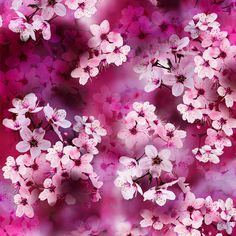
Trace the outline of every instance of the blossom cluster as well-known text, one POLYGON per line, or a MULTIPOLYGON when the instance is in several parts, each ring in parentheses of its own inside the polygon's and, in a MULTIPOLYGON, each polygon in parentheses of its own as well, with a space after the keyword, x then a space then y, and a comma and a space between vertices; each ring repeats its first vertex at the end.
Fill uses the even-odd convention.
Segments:
POLYGON ((179 202, 179 207, 177 213, 174 217, 170 215, 160 214, 156 211, 144 210, 141 214, 142 218, 143 218, 140 222, 141 227, 147 228, 145 227, 151 228, 151 230, 158 231, 162 230, 166 228, 167 232, 173 227, 174 232, 179 236, 192 235, 200 236, 203 235, 208 235, 209 231, 214 232, 216 236, 225 235, 222 233, 226 232, 228 235, 232 235, 232 231, 235 226, 236 222, 236 208, 234 207, 232 199, 228 197, 224 202, 221 198, 214 202, 210 196, 204 198, 196 198, 192 192, 188 191, 185 195, 184 199, 179 202))
POLYGON ((16 16, 10 21, 9 25, 9 29, 16 33, 20 33, 20 37, 22 41, 26 41, 30 39, 36 40, 36 36, 35 32, 37 32, 41 35, 44 40, 49 40, 51 37, 51 26, 50 24, 53 19, 57 17, 65 17, 69 9, 74 11, 74 16, 77 20, 82 17, 91 17, 96 11, 96 6, 97 0, 39 0, 35 1, 21 0, 13 0, 11 8, 15 11, 16 16))
POLYGON ((50 206, 54 205, 59 201, 63 200, 68 204, 75 204, 77 196, 76 192, 71 190, 73 185, 78 186, 82 184, 82 187, 86 183, 88 194, 93 201, 98 201, 100 198, 99 190, 103 184, 94 170, 92 163, 93 157, 99 153, 97 147, 100 142, 102 137, 106 135, 106 130, 102 128, 100 122, 92 116, 74 116, 75 122, 72 127, 75 135, 73 139, 66 131, 63 135, 59 129, 67 129, 71 127, 71 122, 66 119, 66 111, 62 109, 54 109, 49 104, 41 106, 34 92, 26 95, 23 99, 17 98, 12 100, 13 108, 8 109, 14 115, 13 119, 4 118, 3 124, 14 131, 18 131, 22 140, 16 146, 16 150, 22 154, 15 158, 11 156, 7 157, 6 165, 2 169, 4 173, 4 178, 12 180, 11 181, 19 191, 14 197, 14 201, 17 206, 16 215, 20 217, 24 214, 30 218, 34 216, 33 204, 39 200, 43 201, 46 200, 50 206), (48 133, 53 131, 60 140, 54 144, 46 138, 48 133))
POLYGON ((110 26, 109 21, 105 20, 99 25, 94 24, 90 26, 90 30, 92 35, 88 42, 88 46, 92 52, 90 53, 86 52, 85 54, 81 56, 77 67, 71 73, 72 78, 79 78, 79 84, 85 85, 89 79, 98 75, 100 68, 110 64, 114 64, 119 67, 122 63, 127 61, 127 56, 131 48, 127 45, 125 45, 121 34, 110 30, 110 26))
POLYGON ((137 65, 133 69, 140 74, 139 78, 145 81, 145 91, 150 92, 159 88, 166 87, 171 90, 172 94, 177 97, 182 96, 184 102, 176 106, 183 120, 191 124, 195 124, 198 130, 199 146, 192 150, 198 160, 205 163, 207 162, 220 163, 219 156, 223 154, 224 147, 231 147, 232 145, 230 138, 233 134, 233 129, 236 128, 236 121, 233 115, 233 106, 235 99, 235 82, 231 77, 234 72, 233 65, 235 61, 236 51, 236 47, 232 45, 227 37, 228 35, 226 31, 221 31, 219 22, 216 21, 217 17, 215 13, 208 14, 200 13, 193 17, 193 18, 185 28, 185 31, 189 33, 191 37, 180 37, 173 33, 166 42, 160 42, 158 47, 155 43, 150 50, 142 55, 137 65))

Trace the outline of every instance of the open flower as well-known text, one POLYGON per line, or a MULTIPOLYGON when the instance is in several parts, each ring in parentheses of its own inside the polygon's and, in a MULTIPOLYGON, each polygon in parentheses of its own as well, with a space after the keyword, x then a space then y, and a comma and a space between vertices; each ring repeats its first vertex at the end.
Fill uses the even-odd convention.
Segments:
POLYGON ((110 30, 110 26, 108 21, 106 20, 105 20, 99 25, 94 24, 90 26, 90 30, 93 36, 93 37, 89 39, 88 44, 89 47, 91 48, 95 48, 101 45, 101 48, 105 48, 103 46, 104 43, 107 44, 108 36, 108 34, 110 30))
POLYGON ((31 194, 27 189, 23 188, 20 188, 19 193, 14 196, 14 201, 17 206, 16 212, 16 216, 20 217, 24 215, 25 215, 30 218, 33 218, 34 214, 33 207, 32 209, 32 204, 37 200, 37 196, 36 191, 32 191, 31 194))
POLYGON ((20 115, 17 115, 15 119, 7 119, 7 118, 3 120, 3 125, 8 128, 14 130, 19 130, 30 125, 30 123, 31 123, 29 118, 27 118, 23 115, 19 114, 20 115))
POLYGON ((140 165, 144 170, 148 170, 153 177, 159 177, 162 171, 171 172, 172 170, 172 164, 169 159, 171 153, 168 149, 164 149, 159 152, 157 150, 154 145, 147 145, 145 148, 145 155, 147 155, 140 160, 140 165))
POLYGON ((223 153, 222 149, 215 149, 208 145, 205 145, 200 148, 196 148, 191 151, 196 155, 196 159, 197 159, 202 162, 207 163, 207 162, 211 162, 215 164, 220 163, 219 156, 223 154, 223 153))
POLYGON ((22 129, 21 128, 20 135, 23 140, 24 141, 20 141, 16 146, 16 149, 20 152, 25 152, 30 151, 32 158, 34 158, 40 155, 42 150, 47 150, 51 145, 50 141, 43 139, 45 134, 45 130, 41 128, 35 129, 32 133, 29 128, 26 127, 22 129))
POLYGON ((122 171, 124 172, 119 171, 117 172, 118 176, 115 180, 115 186, 121 188, 121 192, 124 199, 128 200, 133 198, 135 194, 137 194, 138 191, 141 195, 142 194, 142 190, 140 186, 136 183, 133 180, 131 176, 129 171, 122 171))
POLYGON ((46 0, 42 0, 41 3, 40 7, 42 8, 42 16, 44 20, 50 20, 53 16, 55 14, 62 17, 66 15, 66 7, 61 2, 64 0, 54 0, 50 1, 46 0))
POLYGON ((148 190, 149 191, 144 192, 143 197, 144 195, 144 201, 149 200, 153 201, 154 202, 160 206, 164 206, 165 205, 167 200, 175 200, 176 197, 174 193, 173 192, 166 189, 158 189, 155 187, 152 188, 148 190))
POLYGON ((12 101, 12 105, 13 103, 14 108, 10 108, 9 111, 13 113, 19 114, 23 114, 22 115, 28 112, 32 113, 36 113, 43 109, 43 107, 38 107, 38 99, 34 93, 29 93, 31 94, 27 94, 23 99, 15 98, 12 101))
POLYGON ((46 118, 50 123, 52 126, 54 130, 60 138, 62 141, 62 137, 59 130, 57 129, 60 127, 65 128, 69 128, 71 126, 71 122, 65 119, 66 117, 66 111, 62 109, 57 110, 52 108, 48 103, 47 106, 45 106, 43 110, 46 118))
POLYGON ((156 213, 158 212, 152 212, 148 210, 144 210, 141 214, 141 215, 143 218, 143 219, 140 223, 141 227, 150 227, 150 226, 154 228, 156 230, 161 230, 164 226, 162 222, 160 221, 159 214, 156 213))
POLYGON ((60 194, 60 187, 61 179, 56 175, 55 175, 51 178, 53 179, 48 178, 44 180, 43 186, 44 190, 39 194, 39 198, 41 201, 46 200, 47 200, 49 205, 54 205, 56 203, 57 199, 60 194))
POLYGON ((71 72, 71 76, 74 78, 79 78, 79 80, 80 84, 84 85, 87 83, 88 79, 96 76, 99 72, 98 67, 97 69, 98 63, 96 60, 90 59, 88 54, 86 54, 82 56, 81 55, 78 67, 71 72))

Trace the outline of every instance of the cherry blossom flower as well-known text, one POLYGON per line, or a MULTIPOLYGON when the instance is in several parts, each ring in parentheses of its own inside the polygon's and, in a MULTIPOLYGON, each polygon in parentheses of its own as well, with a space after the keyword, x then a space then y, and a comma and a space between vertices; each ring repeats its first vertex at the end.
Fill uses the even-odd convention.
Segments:
POLYGON ((32 25, 34 29, 34 30, 39 31, 41 31, 42 35, 45 40, 49 40, 51 37, 51 29, 50 24, 41 17, 37 15, 36 14, 33 18, 33 21, 32 25))
POLYGON ((100 142, 101 142, 101 137, 105 136, 107 133, 105 129, 101 127, 101 124, 99 120, 94 119, 94 117, 90 117, 90 122, 86 123, 85 130, 85 132, 89 135, 91 135, 94 139, 95 141, 100 142))
POLYGON ((197 159, 202 162, 207 163, 207 162, 211 162, 215 164, 218 164, 220 161, 219 156, 223 154, 223 153, 222 149, 214 149, 210 146, 209 145, 205 145, 200 148, 196 148, 191 151, 196 155, 196 159, 197 159))
POLYGON ((52 148, 48 148, 47 152, 49 152, 46 155, 46 161, 47 159, 50 163, 51 167, 55 168, 59 167, 61 163, 61 159, 62 159, 64 155, 67 155, 64 152, 64 147, 62 142, 58 141, 52 148))
POLYGON ((80 178, 85 179, 87 179, 87 176, 93 173, 93 168, 91 164, 91 162, 93 159, 93 155, 88 153, 81 156, 79 151, 76 147, 68 146, 64 148, 64 150, 66 155, 63 156, 61 161, 64 166, 70 169, 70 174, 72 178, 72 179, 77 180, 80 178))
POLYGON ((227 107, 232 107, 234 102, 236 101, 236 91, 232 90, 230 87, 226 87, 220 86, 217 90, 217 91, 220 96, 224 98, 225 102, 227 107))
POLYGON ((88 54, 86 54, 80 57, 80 61, 78 67, 71 72, 71 76, 74 78, 79 78, 79 83, 83 85, 85 85, 87 82, 89 78, 94 77, 99 73, 99 71, 97 67, 98 65, 97 61, 93 60, 94 59, 89 59, 88 54))
POLYGON ((23 156, 19 156, 16 160, 11 156, 8 156, 7 159, 5 166, 2 169, 4 173, 3 174, 4 178, 9 179, 13 182, 11 183, 17 183, 20 179, 26 172, 27 170, 24 164, 23 160, 23 156))
POLYGON ((176 35, 174 34, 172 35, 171 35, 169 39, 170 49, 175 52, 179 51, 186 47, 189 43, 189 38, 187 37, 185 37, 181 39, 176 35))
MULTIPOLYGON (((77 0, 77 3, 78 7, 74 13, 74 15, 76 19, 80 18, 84 16, 87 17, 91 17, 97 10, 95 6, 97 2, 97 0, 77 0)), ((69 7, 74 10, 74 8, 72 4, 67 4, 68 6, 69 7), (70 7, 71 5, 72 7, 72 8, 70 7)), ((75 0, 69 0, 66 2, 72 2, 75 0)))
POLYGON ((23 115, 19 114, 20 115, 17 115, 15 119, 9 119, 5 118, 3 121, 3 125, 8 128, 14 130, 19 130, 25 127, 28 127, 29 126, 31 122, 29 118, 27 118, 23 115))
POLYGON ((219 27, 219 23, 215 21, 217 18, 217 14, 213 13, 205 15, 207 14, 204 13, 200 13, 196 15, 192 18, 195 20, 198 20, 197 26, 200 30, 204 31, 208 29, 209 27, 213 28, 217 28, 219 27))
POLYGON ((94 24, 90 26, 90 30, 93 36, 93 37, 89 39, 88 44, 89 47, 91 48, 95 48, 99 46, 102 48, 104 48, 103 44, 106 44, 108 39, 108 35, 110 30, 110 26, 108 21, 106 20, 105 20, 99 25, 94 24))
POLYGON ((133 181, 129 171, 123 172, 119 171, 117 172, 118 176, 115 180, 114 184, 119 188, 121 188, 121 192, 124 199, 128 200, 133 198, 135 194, 137 194, 138 191, 141 195, 143 193, 141 188, 138 184, 133 181))
POLYGON ((216 222, 219 220, 219 211, 218 213, 219 206, 218 202, 214 202, 211 197, 212 196, 208 196, 205 200, 204 208, 203 212, 204 216, 204 221, 206 225, 208 225, 212 224, 213 221, 216 222))
POLYGON ((34 191, 33 191, 30 193, 27 189, 21 188, 20 187, 19 194, 14 195, 14 201, 17 205, 16 214, 16 216, 20 217, 24 215, 25 215, 30 218, 33 218, 34 214, 33 207, 32 209, 32 204, 36 201, 37 197, 37 193, 34 191))
POLYGON ((153 67, 149 70, 144 72, 140 77, 140 79, 145 80, 146 84, 144 88, 144 91, 147 92, 151 92, 160 87, 162 82, 162 74, 161 70, 160 70, 155 67, 153 67))
POLYGON ((121 158, 120 156, 119 162, 126 167, 128 171, 129 171, 131 176, 133 176, 140 177, 142 174, 142 169, 141 167, 135 159, 124 156, 122 156, 121 158))
POLYGON ((154 145, 147 145, 145 148, 145 154, 146 156, 140 160, 140 167, 141 165, 143 169, 148 170, 153 177, 159 177, 162 171, 171 172, 172 170, 172 164, 169 160, 170 155, 171 153, 168 149, 164 149, 158 152, 154 145))
POLYGON ((223 149, 225 147, 230 147, 232 144, 230 140, 224 132, 225 131, 217 131, 213 129, 209 128, 208 130, 207 128, 207 133, 206 142, 205 140, 206 144, 210 145, 216 145, 214 146, 218 149, 223 149))
POLYGON ((55 14, 62 17, 66 15, 66 8, 62 3, 61 4, 62 0, 54 0, 50 1, 46 0, 42 0, 40 6, 42 9, 42 15, 43 19, 48 20, 50 20, 53 16, 55 14))
POLYGON ((189 123, 193 123, 195 120, 200 119, 198 120, 202 119, 202 113, 200 109, 201 107, 201 103, 197 100, 189 100, 185 99, 184 104, 179 104, 177 107, 178 110, 182 115, 183 120, 187 120, 189 123))
POLYGON ((140 102, 135 102, 134 101, 133 106, 134 111, 129 112, 127 116, 125 117, 128 119, 133 119, 139 124, 145 125, 146 123, 150 123, 156 119, 157 118, 155 114, 155 109, 156 109, 154 105, 150 104, 148 103, 150 102, 138 103, 140 102))
POLYGON ((95 139, 91 138, 89 138, 89 135, 83 132, 81 133, 80 133, 78 137, 73 139, 72 142, 75 146, 79 147, 80 151, 80 152, 85 153, 89 153, 93 155, 99 154, 98 153, 98 149, 96 147, 98 143, 95 139))
POLYGON ((65 128, 69 128, 71 126, 71 122, 65 119, 66 117, 66 111, 62 109, 57 110, 52 108, 48 103, 43 109, 46 119, 49 121, 52 126, 54 130, 60 138, 62 141, 62 137, 59 130, 57 129, 60 127, 65 128))
POLYGON ((212 79, 215 73, 215 69, 217 68, 217 60, 213 58, 208 56, 206 50, 201 58, 201 56, 196 56, 194 59, 196 66, 194 70, 195 73, 198 73, 198 75, 200 78, 204 78, 206 77, 210 79, 212 79))
POLYGON ((186 131, 181 130, 177 130, 175 126, 173 124, 169 123, 168 123, 164 125, 158 125, 155 129, 154 136, 156 135, 166 142, 167 142, 167 145, 171 147, 173 146, 178 148, 182 148, 183 144, 182 138, 183 140, 186 136, 186 131))
POLYGON ((126 146, 130 148, 136 146, 140 146, 147 143, 148 142, 147 125, 141 125, 136 122, 133 122, 133 120, 128 120, 130 119, 126 120, 125 128, 119 131, 118 135, 118 139, 119 138, 125 142, 126 146))
POLYGON ((236 214, 236 210, 233 206, 233 202, 231 198, 227 198, 225 202, 223 200, 219 199, 218 204, 219 202, 219 206, 222 211, 221 210, 220 216, 222 220, 217 223, 217 229, 221 231, 224 230, 228 233, 226 234, 232 234, 233 229, 235 226, 235 219, 234 221, 236 214))
POLYGON ((198 230, 190 226, 187 226, 183 224, 177 224, 174 229, 174 233, 175 231, 178 235, 179 236, 201 236, 201 232, 198 230))
POLYGON ((231 46, 229 40, 225 38, 225 39, 222 40, 219 47, 219 51, 217 60, 217 64, 221 67, 227 67, 231 62, 234 58, 236 54, 236 46, 231 46))
POLYGON ((112 43, 109 43, 106 47, 106 52, 108 53, 106 56, 106 60, 108 64, 114 63, 116 66, 120 66, 123 62, 126 62, 128 53, 129 53, 130 49, 131 48, 127 45, 123 45, 123 39, 120 35, 116 36, 113 34, 117 34, 112 32, 108 34, 108 39, 112 38, 116 38, 116 40, 114 41, 108 40, 112 43), (114 35, 111 35, 112 34, 114 35))
POLYGON ((181 208, 182 214, 181 212, 180 218, 181 222, 186 226, 191 226, 196 229, 197 229, 202 225, 203 217, 201 212, 200 211, 204 204, 204 199, 202 198, 195 198, 195 196, 192 192, 188 192, 186 195, 184 202, 181 208))
POLYGON ((163 79, 163 83, 167 85, 172 86, 172 94, 175 96, 179 96, 183 94, 185 86, 187 88, 193 88, 194 84, 193 79, 194 72, 193 74, 193 69, 192 65, 188 65, 188 66, 183 68, 181 67, 176 68, 173 72, 165 75, 163 79))
POLYGON ((28 128, 26 127, 20 130, 20 135, 23 140, 24 141, 20 141, 16 146, 16 149, 20 152, 25 152, 30 151, 32 158, 39 156, 42 150, 47 150, 51 145, 50 141, 43 139, 45 134, 45 130, 41 128, 35 129, 32 133, 31 130, 28 128))
POLYGON ((151 226, 152 227, 156 230, 161 230, 163 227, 164 226, 162 222, 161 222, 157 213, 149 211, 150 210, 144 210, 141 214, 141 215, 143 218, 143 219, 140 223, 141 227, 147 227, 151 226))
POLYGON ((38 107, 38 99, 34 93, 29 93, 31 94, 27 94, 22 100, 18 98, 14 98, 12 101, 12 103, 14 107, 9 109, 10 112, 18 114, 22 114, 22 115, 28 112, 32 113, 36 113, 42 110, 44 108, 42 107, 38 107))
POLYGON ((210 30, 212 31, 206 33, 205 35, 204 33, 204 39, 203 37, 202 43, 201 43, 204 48, 207 48, 211 46, 215 46, 218 47, 220 45, 221 41, 227 37, 228 33, 224 31, 222 31, 218 28, 214 29, 210 30))
POLYGON ((57 200, 58 196, 60 193, 60 188, 59 190, 61 180, 58 176, 54 175, 52 179, 49 178, 45 179, 43 185, 44 189, 39 195, 39 199, 42 201, 47 200, 49 205, 51 205, 51 206, 55 204, 57 200))
POLYGON ((166 189, 157 189, 154 187, 152 188, 151 188, 145 192, 144 191, 143 197, 144 195, 144 201, 149 200, 150 200, 154 202, 160 206, 164 206, 165 205, 167 200, 175 200, 176 197, 174 193, 173 192, 166 189))
POLYGON ((34 40, 36 40, 34 29, 32 25, 32 24, 27 23, 26 17, 20 12, 18 11, 16 11, 17 16, 16 19, 10 21, 9 25, 9 29, 14 32, 16 33, 20 33, 20 38, 22 41, 26 41, 31 38, 34 40))
POLYGON ((214 118, 212 123, 212 127, 217 130, 223 130, 227 136, 229 136, 233 135, 233 129, 231 128, 236 128, 236 119, 229 117, 229 113, 225 108, 224 110, 222 109, 219 115, 215 117, 214 118))

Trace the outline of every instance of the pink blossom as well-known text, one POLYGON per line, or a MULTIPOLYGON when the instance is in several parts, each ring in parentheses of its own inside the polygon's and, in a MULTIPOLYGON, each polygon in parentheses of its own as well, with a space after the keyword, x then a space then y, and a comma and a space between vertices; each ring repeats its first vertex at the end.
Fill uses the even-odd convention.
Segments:
POLYGON ((154 121, 157 118, 155 114, 155 109, 156 109, 154 105, 153 105, 148 102, 141 103, 137 102, 135 102, 134 101, 133 106, 134 111, 129 112, 127 116, 125 117, 128 119, 133 119, 139 124, 145 125, 146 123, 150 123, 154 121))
POLYGON ((225 131, 217 131, 213 129, 209 128, 207 131, 206 144, 210 145, 211 146, 216 145, 214 146, 218 149, 223 149, 225 147, 230 147, 232 144, 230 140, 224 132, 225 131))
POLYGON ((140 186, 132 180, 132 178, 129 171, 124 171, 126 172, 117 171, 118 177, 116 178, 114 183, 116 187, 121 188, 121 192, 124 199, 128 200, 133 198, 134 196, 138 191, 141 195, 142 194, 142 190, 140 186))
POLYGON ((141 227, 150 227, 150 226, 154 228, 156 230, 160 230, 162 229, 164 225, 163 224, 160 220, 159 215, 158 216, 157 212, 152 212, 148 210, 144 210, 141 214, 141 215, 143 218, 141 222, 140 223, 141 227))
POLYGON ((209 225, 213 223, 211 222, 217 222, 219 219, 219 211, 218 213, 219 206, 218 202, 214 202, 211 197, 212 196, 208 196, 205 200, 204 208, 203 213, 205 213, 204 216, 204 221, 206 225, 209 225))
POLYGON ((50 24, 41 17, 37 15, 36 14, 33 18, 33 23, 32 23, 34 30, 39 31, 41 31, 42 35, 45 40, 49 40, 51 37, 51 31, 50 24))
POLYGON ((181 130, 177 130, 175 126, 173 124, 169 123, 168 123, 164 125, 161 124, 154 128, 155 132, 154 131, 154 136, 156 135, 166 142, 167 142, 167 145, 171 147, 173 146, 178 148, 182 148, 183 144, 182 138, 183 140, 186 136, 186 131, 181 130))
POLYGON ((89 59, 89 55, 87 54, 84 55, 80 57, 80 61, 78 67, 71 72, 71 76, 74 78, 79 78, 79 83, 83 85, 84 85, 87 83, 88 79, 96 76, 99 72, 98 67, 97 69, 98 64, 97 61, 92 60, 94 59, 89 59))
POLYGON ((126 62, 128 53, 129 53, 130 49, 131 48, 127 45, 123 45, 123 39, 120 35, 116 33, 110 32, 108 35, 109 42, 107 46, 106 47, 106 52, 108 53, 106 56, 106 60, 108 64, 114 63, 116 66, 120 66, 123 62, 126 62))
POLYGON ((141 125, 136 122, 133 121, 133 119, 128 119, 125 124, 125 128, 120 130, 118 134, 118 138, 119 138, 125 142, 126 146, 132 148, 130 147, 139 146, 145 144, 148 142, 147 125, 141 125))
POLYGON ((173 72, 165 75, 163 79, 163 83, 167 85, 172 86, 172 94, 175 96, 179 96, 183 94, 185 86, 187 88, 193 88, 194 83, 193 80, 193 74, 194 76, 193 69, 192 64, 182 68, 181 65, 179 67, 175 68, 173 72))
POLYGON ((42 16, 44 20, 50 20, 53 16, 55 14, 61 17, 66 15, 66 8, 62 3, 61 4, 62 0, 56 0, 50 1, 46 0, 42 0, 40 8, 41 6, 42 10, 42 16))
POLYGON ((178 235, 179 236, 201 236, 201 232, 198 230, 190 226, 187 226, 183 224, 177 224, 174 229, 174 233, 175 231, 178 235))
POLYGON ((186 195, 183 205, 181 207, 181 212, 180 219, 182 223, 186 226, 191 226, 196 229, 198 229, 202 224, 203 218, 202 214, 200 210, 203 207, 204 203, 204 199, 202 198, 195 198, 195 196, 192 192, 188 192, 186 195))
POLYGON ((170 49, 175 52, 178 51, 179 51, 186 47, 189 43, 189 38, 187 37, 183 37, 185 38, 180 39, 178 35, 172 34, 174 35, 171 35, 169 39, 170 49))
POLYGON ((228 33, 224 31, 222 31, 218 28, 214 29, 210 30, 212 31, 207 31, 204 35, 202 42, 202 46, 205 48, 207 48, 211 46, 215 46, 218 47, 220 45, 221 41, 225 39, 227 37, 228 33))
POLYGON ((175 200, 176 197, 174 193, 173 192, 166 189, 157 189, 154 187, 152 188, 151 188, 145 192, 144 191, 143 197, 144 195, 144 201, 149 200, 150 200, 154 202, 160 206, 164 206, 165 205, 167 200, 175 200))
POLYGON ((229 112, 225 109, 221 109, 221 111, 218 116, 214 117, 212 124, 212 127, 217 130, 223 130, 227 136, 229 136, 233 135, 233 128, 236 128, 236 119, 230 117, 229 112))
POLYGON ((133 176, 140 177, 142 174, 142 169, 141 167, 135 159, 129 157, 123 156, 121 158, 120 156, 119 162, 127 168, 127 171, 129 171, 131 176, 133 176))
POLYGON ((44 180, 43 186, 44 190, 39 194, 39 199, 42 201, 47 200, 49 205, 53 205, 55 204, 60 193, 60 187, 61 179, 56 175, 55 175, 51 178, 53 179, 48 178, 44 180))
POLYGON ((193 123, 195 120, 202 119, 202 113, 200 109, 201 109, 201 103, 197 100, 193 100, 185 99, 184 104, 179 104, 177 107, 178 110, 182 115, 183 120, 187 120, 189 123, 193 123))
POLYGON ((58 168, 60 166, 61 162, 61 160, 65 154, 64 151, 63 143, 59 141, 51 148, 48 148, 48 153, 46 155, 46 161, 47 159, 50 163, 51 167, 56 168, 58 168))
POLYGON ((64 148, 64 151, 66 155, 63 156, 61 161, 62 161, 63 166, 64 166, 68 169, 70 169, 70 174, 72 178, 72 179, 77 180, 80 178, 85 179, 87 179, 87 176, 93 173, 93 168, 91 164, 91 162, 93 159, 93 155, 91 154, 85 154, 81 156, 79 151, 76 147, 68 146, 64 148))
POLYGON ((31 24, 27 23, 26 17, 20 12, 16 11, 17 16, 15 20, 11 20, 9 24, 9 29, 14 32, 16 33, 20 33, 20 38, 22 41, 26 41, 30 38, 34 39, 32 40, 36 40, 36 39, 33 26, 31 24))
POLYGON ((140 161, 140 165, 144 170, 148 170, 153 177, 159 177, 162 171, 171 172, 172 170, 172 164, 169 160, 170 154, 171 154, 170 150, 166 149, 164 149, 158 152, 154 145, 147 145, 145 148, 145 157, 143 157, 140 161))
POLYGON ((91 138, 89 138, 89 135, 83 132, 81 133, 80 133, 78 137, 73 139, 72 142, 75 146, 79 147, 80 151, 83 153, 89 153, 93 155, 99 154, 98 153, 98 149, 96 147, 98 143, 95 139, 91 138))
POLYGON ((30 151, 32 158, 39 156, 42 150, 47 150, 50 146, 51 145, 50 141, 43 139, 46 131, 41 128, 36 129, 32 132, 31 130, 26 127, 24 127, 24 128, 20 130, 20 135, 23 140, 24 141, 20 141, 16 146, 16 149, 20 152, 25 152, 30 151))
POLYGON ((71 122, 67 120, 66 119, 66 115, 67 115, 65 110, 61 109, 57 110, 52 108, 48 103, 43 109, 45 116, 47 120, 52 126, 54 130, 60 138, 62 141, 62 137, 59 130, 57 129, 60 127, 64 128, 68 128, 71 126, 71 122))
POLYGON ((23 159, 24 155, 20 155, 16 160, 11 156, 8 156, 7 159, 5 166, 2 169, 4 173, 3 174, 3 175, 5 179, 9 179, 13 182, 11 183, 17 183, 22 177, 26 172, 27 170, 24 164, 23 159))
POLYGON ((14 108, 10 108, 9 111, 13 113, 22 114, 24 114, 28 112, 32 113, 36 113, 43 109, 43 107, 38 107, 38 99, 34 93, 29 93, 31 94, 27 94, 22 100, 18 98, 14 98, 12 101, 14 108))
MULTIPOLYGON (((77 0, 77 3, 78 7, 74 13, 74 17, 77 19, 85 16, 86 17, 91 17, 97 10, 95 6, 97 2, 97 0, 77 0)), ((74 5, 70 4, 71 5, 67 4, 68 6, 69 7, 74 10, 74 5)), ((74 0, 70 0, 66 2, 71 2, 74 0)))
POLYGON ((205 50, 202 57, 200 56, 196 56, 194 59, 196 67, 195 66, 194 72, 197 73, 200 78, 204 78, 206 77, 210 79, 212 79, 215 73, 215 69, 217 68, 217 60, 213 58, 208 56, 207 52, 205 50))
POLYGON ((94 117, 89 117, 93 119, 89 121, 91 122, 86 123, 85 130, 85 132, 89 135, 91 135, 94 139, 95 141, 100 142, 101 142, 101 137, 105 136, 107 133, 105 129, 101 127, 101 124, 99 120, 94 119, 94 117))
POLYGON ((101 48, 105 48, 102 46, 105 42, 106 45, 108 38, 108 34, 110 30, 110 26, 108 21, 106 20, 105 20, 99 25, 94 24, 90 26, 90 30, 93 36, 93 37, 89 39, 88 44, 89 47, 91 48, 95 48, 99 46, 101 46, 101 48))
POLYGON ((33 218, 34 216, 34 212, 32 206, 32 204, 36 201, 37 197, 37 193, 34 191, 33 191, 30 193, 27 189, 21 188, 20 187, 19 194, 14 195, 14 201, 17 205, 16 214, 16 216, 20 217, 24 215, 25 215, 30 218, 33 218))
POLYGON ((236 91, 232 90, 233 89, 229 87, 225 87, 221 86, 217 89, 218 94, 222 97, 224 98, 225 102, 227 107, 232 107, 234 102, 236 101, 236 91))
POLYGON ((27 118, 23 115, 19 114, 15 119, 9 119, 5 118, 2 123, 3 123, 4 126, 10 129, 15 130, 19 130, 30 125, 31 122, 29 118, 27 118))
POLYGON ((191 151, 196 155, 196 159, 197 159, 202 162, 207 163, 207 162, 211 162, 215 164, 218 164, 220 162, 219 157, 219 156, 223 154, 223 153, 222 149, 215 149, 208 145, 205 145, 200 148, 196 148, 191 151))

